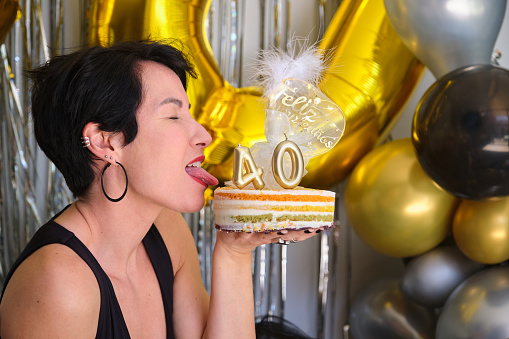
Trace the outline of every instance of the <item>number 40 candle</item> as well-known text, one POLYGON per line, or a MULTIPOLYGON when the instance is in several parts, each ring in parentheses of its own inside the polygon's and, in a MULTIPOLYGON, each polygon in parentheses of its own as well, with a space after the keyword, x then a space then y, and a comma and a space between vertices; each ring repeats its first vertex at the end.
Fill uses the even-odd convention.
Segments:
MULTIPOLYGON (((297 186, 300 182, 303 176, 304 170, 304 162, 302 153, 297 144, 289 140, 285 140, 278 144, 273 153, 272 160, 272 169, 275 180, 280 186, 286 189, 291 189, 297 186), (285 152, 289 154, 291 162, 291 173, 289 178, 285 176, 284 167, 284 158, 285 152)), ((265 184, 262 178, 263 169, 257 166, 248 147, 239 145, 234 151, 233 182, 239 189, 243 188, 252 182, 256 189, 263 189, 265 184)))

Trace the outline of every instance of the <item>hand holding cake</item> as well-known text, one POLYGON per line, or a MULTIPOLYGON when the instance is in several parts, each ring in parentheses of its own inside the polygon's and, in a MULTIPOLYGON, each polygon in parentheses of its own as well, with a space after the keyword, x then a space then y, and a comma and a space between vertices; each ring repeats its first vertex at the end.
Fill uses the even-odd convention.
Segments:
MULTIPOLYGON (((234 170, 232 182, 226 183, 226 187, 216 189, 214 193, 214 210, 216 229, 241 232, 285 232, 298 230, 305 237, 312 232, 333 226, 335 196, 335 192, 297 187, 305 173, 305 167, 311 158, 326 152, 336 145, 343 134, 346 120, 341 109, 318 89, 317 85, 324 66, 320 56, 313 46, 304 48, 295 56, 294 48, 290 48, 290 55, 279 50, 265 52, 258 68, 264 87, 264 95, 268 100, 268 106, 266 110, 265 135, 268 141, 257 143, 250 148, 239 145, 234 153, 234 170)), ((282 234, 281 241, 298 240, 282 234)))

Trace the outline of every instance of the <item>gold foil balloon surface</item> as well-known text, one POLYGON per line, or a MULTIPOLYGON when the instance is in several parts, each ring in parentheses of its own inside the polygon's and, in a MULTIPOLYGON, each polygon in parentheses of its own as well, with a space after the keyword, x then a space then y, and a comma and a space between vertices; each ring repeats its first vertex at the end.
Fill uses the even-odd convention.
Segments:
POLYGON ((459 206, 454 217, 453 226, 453 234, 457 245, 462 252, 471 259, 475 261, 487 264, 497 264, 509 259, 509 197, 497 200, 486 200, 482 201, 468 200, 463 200, 459 206))
POLYGON ((351 174, 346 190, 345 200, 347 216, 356 234, 368 245, 382 254, 394 257, 409 257, 423 253, 437 246, 450 232, 454 212, 459 201, 456 197, 440 189, 425 173, 420 166, 415 155, 411 139, 401 139, 377 147, 362 159, 351 174))
POLYGON ((221 181, 227 181, 232 179, 233 167, 233 153, 238 144, 249 147, 258 142, 265 141, 264 127, 265 117, 263 102, 261 98, 261 90, 255 87, 236 88, 226 83, 225 86, 217 88, 210 94, 209 98, 201 110, 201 114, 197 117, 197 121, 205 127, 212 136, 212 142, 204 151, 207 161, 201 166, 221 181))
POLYGON ((0 0, 0 44, 4 43, 6 37, 11 27, 14 23, 21 15, 21 14, 17 0, 0 0))
MULTIPOLYGON (((344 111, 346 118, 346 128, 342 140, 330 151, 311 160, 306 168, 309 173, 302 179, 302 186, 317 188, 327 188, 344 179, 362 157, 372 149, 379 139, 384 139, 401 108, 417 83, 424 67, 403 44, 393 29, 385 12, 383 0, 343 0, 322 41, 321 49, 335 50, 320 86, 322 91, 344 111)), ((265 102, 261 100, 261 88, 235 88, 227 83, 220 74, 205 33, 204 23, 212 0, 129 0, 120 2, 112 0, 91 1, 88 27, 90 43, 106 45, 116 41, 129 40, 178 38, 189 48, 200 77, 189 84, 188 93, 192 106, 191 112, 212 135, 214 142, 205 150, 206 160, 204 167, 221 181, 227 181, 232 179, 234 149, 240 143, 247 147, 264 140, 265 102)))
POLYGON ((341 107, 346 117, 346 125, 345 132, 340 142, 330 151, 311 160, 306 168, 310 172, 303 178, 302 185, 319 188, 327 188, 345 178, 362 157, 374 147, 378 140, 384 140, 389 132, 401 109, 420 78, 424 67, 405 46, 394 30, 386 14, 382 0, 373 0, 365 1, 351 0, 342 2, 337 12, 326 31, 320 47, 325 50, 334 49, 334 53, 320 87, 325 94, 341 107))
POLYGON ((90 0, 88 27, 88 40, 90 44, 106 46, 115 42, 146 39, 158 40, 167 39, 177 39, 190 49, 190 55, 198 73, 199 79, 191 79, 187 90, 191 104, 191 111, 195 116, 198 110, 202 107, 213 89, 223 87, 224 83, 218 69, 209 44, 204 33, 204 22, 212 0, 125 0, 121 1, 109 0, 90 0))

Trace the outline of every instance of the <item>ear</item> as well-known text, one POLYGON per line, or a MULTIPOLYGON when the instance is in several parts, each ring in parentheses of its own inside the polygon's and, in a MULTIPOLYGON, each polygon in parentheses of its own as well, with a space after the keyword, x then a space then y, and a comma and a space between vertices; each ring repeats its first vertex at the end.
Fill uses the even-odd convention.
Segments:
POLYGON ((116 159, 119 159, 119 153, 118 153, 121 149, 122 141, 121 143, 122 133, 116 133, 106 132, 99 129, 99 124, 92 122, 88 122, 85 126, 82 132, 82 137, 88 137, 90 143, 88 147, 89 151, 91 152, 99 158, 110 163, 111 164, 116 165, 116 159))

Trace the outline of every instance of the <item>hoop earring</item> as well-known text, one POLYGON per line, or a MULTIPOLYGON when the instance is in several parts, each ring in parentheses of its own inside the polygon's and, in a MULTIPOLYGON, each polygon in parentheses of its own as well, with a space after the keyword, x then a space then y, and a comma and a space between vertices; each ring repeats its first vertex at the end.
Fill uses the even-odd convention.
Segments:
POLYGON ((122 164, 121 164, 118 162, 116 162, 122 169, 124 172, 126 180, 126 185, 125 189, 123 193, 119 198, 115 199, 114 199, 107 195, 107 194, 105 191, 103 183, 104 174, 106 170, 111 164, 109 163, 106 165, 102 172, 101 179, 101 186, 103 193, 108 200, 112 202, 118 202, 122 200, 126 194, 127 193, 128 185, 128 177, 125 169, 122 164))

